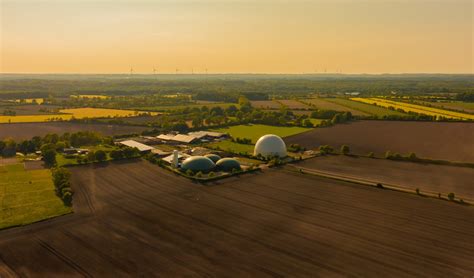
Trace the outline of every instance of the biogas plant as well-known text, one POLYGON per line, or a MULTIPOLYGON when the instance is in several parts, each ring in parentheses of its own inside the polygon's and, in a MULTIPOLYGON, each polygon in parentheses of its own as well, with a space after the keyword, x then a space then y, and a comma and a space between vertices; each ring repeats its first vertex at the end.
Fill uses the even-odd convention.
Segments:
POLYGON ((285 143, 280 136, 272 134, 268 134, 259 138, 256 143, 254 148, 253 155, 245 156, 237 156, 224 151, 209 150, 201 147, 196 147, 187 151, 181 151, 175 150, 169 155, 159 160, 152 161, 170 170, 190 178, 204 180, 212 179, 230 176, 247 172, 256 171, 260 170, 264 165, 268 167, 279 163, 288 159, 287 150, 285 143))

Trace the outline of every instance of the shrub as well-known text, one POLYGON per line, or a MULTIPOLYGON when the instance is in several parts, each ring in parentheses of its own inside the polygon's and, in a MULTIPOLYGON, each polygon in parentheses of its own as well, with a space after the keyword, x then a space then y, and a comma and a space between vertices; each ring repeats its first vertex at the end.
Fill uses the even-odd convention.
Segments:
POLYGON ((374 152, 369 152, 367 156, 370 158, 374 158, 375 156, 374 152))
POLYGON ((408 156, 409 159, 413 161, 417 159, 417 157, 415 153, 413 152, 411 152, 408 156))
POLYGON ((121 150, 112 150, 110 153, 110 157, 115 160, 121 159, 124 158, 124 152, 121 150))
POLYGON ((340 149, 341 153, 345 155, 349 154, 350 150, 349 146, 345 145, 342 145, 340 149))
POLYGON ((323 154, 323 155, 332 153, 334 150, 331 146, 327 145, 321 145, 319 148, 320 153, 323 154))
POLYGON ((385 154, 385 158, 388 159, 392 158, 392 154, 391 151, 387 151, 385 154))
POLYGON ((102 150, 97 150, 95 153, 95 159, 99 162, 105 161, 107 158, 107 157, 106 153, 102 150))
POLYGON ((450 201, 454 201, 455 197, 455 194, 452 192, 451 191, 448 195, 447 194, 448 198, 450 201))
POLYGON ((88 161, 92 162, 96 160, 95 152, 93 151, 89 151, 87 155, 87 157, 88 161))
POLYGON ((190 176, 194 176, 194 172, 190 169, 186 170, 185 174, 186 172, 186 175, 190 176))
POLYGON ((420 195, 420 191, 419 188, 416 188, 416 194, 419 195, 420 195))
POLYGON ((197 172, 195 176, 199 178, 201 178, 203 174, 202 173, 200 170, 199 172, 197 172))
POLYGON ((215 177, 215 174, 212 170, 208 175, 208 177, 212 177, 210 178, 215 177))

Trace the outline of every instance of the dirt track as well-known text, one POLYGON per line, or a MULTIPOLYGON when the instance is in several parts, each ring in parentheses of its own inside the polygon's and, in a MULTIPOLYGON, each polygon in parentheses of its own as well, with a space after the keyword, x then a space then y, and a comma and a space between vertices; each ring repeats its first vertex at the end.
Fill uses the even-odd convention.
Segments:
POLYGON ((470 277, 474 271, 474 222, 474 209, 438 200, 423 198, 408 194, 355 185, 277 169, 226 180, 214 185, 203 186, 174 175, 146 162, 128 163, 122 162, 106 167, 73 167, 73 184, 75 191, 75 214, 19 229, 13 229, 0 232, 0 273, 14 273, 25 276, 141 276, 251 276, 255 277, 278 276, 320 276, 403 277, 409 276, 470 277))
POLYGON ((318 128, 307 132, 283 138, 286 144, 297 143, 308 148, 317 148, 321 145, 330 145, 337 148, 344 144, 348 145, 354 153, 366 155, 370 152, 374 152, 378 156, 383 157, 386 151, 398 152, 405 155, 411 152, 415 152, 418 157, 456 161, 469 162, 474 162, 474 123, 463 123, 455 122, 451 123, 441 122, 419 122, 397 121, 359 121, 348 124, 341 124, 328 128, 318 128))
POLYGON ((94 131, 99 132, 105 135, 115 135, 137 133, 141 133, 142 131, 147 129, 147 127, 131 126, 108 125, 104 124, 93 124, 71 123, 24 123, 4 124, 0 124, 0 139, 8 138, 12 138, 15 140, 25 140, 30 139, 34 136, 43 136, 49 133, 53 133, 62 134, 67 132, 90 131, 94 131))
POLYGON ((474 200, 474 169, 466 167, 458 167, 439 165, 395 161, 383 159, 374 159, 339 155, 337 156, 332 156, 312 158, 296 164, 296 167, 302 167, 326 172, 344 176, 353 177, 376 182, 377 183, 398 185, 413 191, 418 188, 423 192, 424 190, 437 193, 441 193, 445 198, 449 192, 453 192, 457 195, 474 200))

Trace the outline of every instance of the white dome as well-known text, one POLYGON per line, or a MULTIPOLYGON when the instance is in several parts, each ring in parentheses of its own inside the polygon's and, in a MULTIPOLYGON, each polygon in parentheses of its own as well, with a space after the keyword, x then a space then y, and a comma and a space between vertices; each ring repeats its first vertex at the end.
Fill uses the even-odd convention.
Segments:
POLYGON ((271 134, 267 134, 259 138, 255 145, 254 154, 256 156, 259 154, 265 157, 276 156, 280 157, 284 157, 287 156, 286 146, 284 142, 279 136, 271 134))

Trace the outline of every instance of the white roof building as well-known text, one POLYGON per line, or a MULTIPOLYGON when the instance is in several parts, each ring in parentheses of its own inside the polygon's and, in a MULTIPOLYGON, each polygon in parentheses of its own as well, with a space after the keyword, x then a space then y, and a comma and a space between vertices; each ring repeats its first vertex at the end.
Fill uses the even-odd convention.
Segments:
POLYGON ((125 140, 118 143, 132 148, 136 148, 141 152, 150 151, 154 149, 156 149, 155 148, 138 142, 133 140, 125 140))

